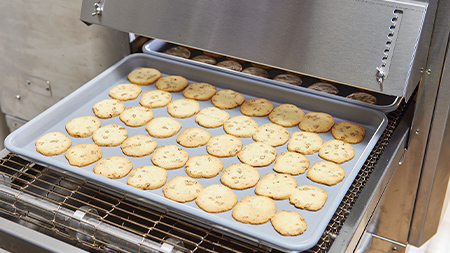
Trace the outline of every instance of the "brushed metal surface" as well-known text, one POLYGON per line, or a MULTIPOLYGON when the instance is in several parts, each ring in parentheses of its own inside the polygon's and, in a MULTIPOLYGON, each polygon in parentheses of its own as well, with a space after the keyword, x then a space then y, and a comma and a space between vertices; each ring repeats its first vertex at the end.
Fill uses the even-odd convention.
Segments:
POLYGON ((421 30, 428 4, 421 2, 412 2, 363 0, 343 0, 329 1, 325 0, 285 1, 254 0, 250 1, 232 1, 206 0, 193 2, 180 0, 169 1, 159 0, 135 0, 133 4, 120 0, 103 1, 103 10, 101 14, 93 16, 95 0, 83 0, 81 19, 88 23, 98 24, 167 41, 190 46, 301 73, 392 95, 408 97, 418 82, 420 70, 413 62, 420 52, 416 52, 421 36, 421 30), (376 76, 377 69, 382 63, 386 52, 389 56, 390 68, 382 86, 378 84, 376 76), (391 30, 395 30, 395 48, 389 44, 391 30), (401 15, 401 21, 393 26, 394 11, 401 15))

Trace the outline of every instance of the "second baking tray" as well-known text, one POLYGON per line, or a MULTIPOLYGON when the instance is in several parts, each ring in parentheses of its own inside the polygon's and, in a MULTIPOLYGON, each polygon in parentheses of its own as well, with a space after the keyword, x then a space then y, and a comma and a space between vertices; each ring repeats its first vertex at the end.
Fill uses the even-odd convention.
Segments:
MULTIPOLYGON (((213 70, 202 68, 170 59, 146 54, 134 54, 125 58, 96 77, 68 96, 8 136, 5 141, 5 147, 11 151, 52 167, 52 168, 82 177, 101 186, 120 192, 178 215, 187 216, 205 225, 264 245, 282 250, 301 251, 311 248, 317 243, 339 204, 387 125, 387 118, 383 113, 367 108, 329 99, 312 94, 298 93, 282 86, 275 86, 261 80, 234 75, 228 71, 213 70), (230 211, 216 214, 204 212, 193 201, 186 203, 178 203, 165 198, 161 188, 154 190, 140 190, 127 185, 127 177, 120 179, 108 179, 93 173, 93 164, 83 167, 70 166, 63 154, 49 157, 40 154, 35 151, 35 141, 41 136, 49 132, 58 131, 66 134, 65 124, 73 118, 86 115, 93 115, 92 106, 98 101, 109 98, 109 89, 121 83, 128 83, 127 74, 138 67, 151 67, 160 70, 163 75, 180 75, 185 77, 191 82, 206 82, 214 85, 219 89, 226 88, 235 90, 243 94, 246 99, 262 97, 268 99, 276 106, 283 103, 295 104, 306 112, 313 111, 330 113, 335 119, 336 123, 345 120, 363 125, 366 129, 366 136, 363 142, 353 145, 356 157, 341 165, 345 171, 346 175, 343 181, 333 186, 326 186, 313 182, 306 177, 306 173, 295 176, 298 185, 309 184, 318 186, 328 191, 328 200, 322 209, 314 212, 298 209, 286 200, 276 200, 277 210, 285 210, 298 211, 306 220, 309 228, 300 236, 282 236, 274 230, 270 222, 260 225, 243 224, 233 219, 230 211)), ((129 157, 135 167, 151 165, 150 155, 138 158, 129 157)), ((119 146, 115 147, 101 147, 105 158, 114 155, 123 155, 119 146)), ((220 184, 220 173, 217 177, 196 179, 205 187, 211 184, 220 184)), ((136 134, 147 134, 145 127, 131 127, 125 126, 130 137, 136 134)), ((184 148, 190 155, 207 154, 206 145, 195 148, 184 148)), ((168 144, 177 144, 175 136, 168 138, 155 138, 159 147, 168 144)), ((239 200, 246 195, 254 195, 254 187, 244 190, 234 190, 239 200)), ((194 117, 179 120, 183 125, 182 130, 196 125, 194 117)), ((186 175, 183 168, 168 171, 168 181, 175 176, 186 175)), ((167 107, 152 109, 155 117, 168 116, 167 107)), ((110 119, 101 119, 102 126, 113 123, 124 125, 117 116, 110 119)), ((224 168, 233 163, 241 162, 236 157, 222 158, 224 168)), ((73 145, 80 143, 92 143, 91 137, 81 138, 71 138, 73 145)), ((262 176, 273 171, 273 164, 258 168, 262 176)), ((136 100, 124 101, 125 107, 139 106, 140 95, 136 100)), ((225 133, 222 127, 207 129, 213 136, 225 133)), ((252 117, 260 125, 270 122, 268 117, 252 117)), ((322 160, 316 153, 307 156, 311 163, 322 160)), ((329 131, 320 135, 324 141, 334 139, 329 131)), ((276 148, 278 155, 287 150, 287 143, 276 148)), ((228 110, 231 117, 241 114, 239 108, 228 110)), ((172 93, 172 100, 183 98, 182 92, 172 93)), ((199 101, 202 108, 213 106, 210 101, 199 101)), ((143 92, 156 89, 154 85, 142 86, 143 92)), ((240 138, 244 145, 253 142, 252 138, 240 138)), ((287 128, 291 134, 301 130, 295 126, 287 128)))

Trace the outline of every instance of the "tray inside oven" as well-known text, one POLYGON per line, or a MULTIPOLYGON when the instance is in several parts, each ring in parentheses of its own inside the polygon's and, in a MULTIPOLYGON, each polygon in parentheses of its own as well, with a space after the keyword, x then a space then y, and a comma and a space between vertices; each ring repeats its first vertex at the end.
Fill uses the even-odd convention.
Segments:
MULTIPOLYGON (((206 225, 228 233, 238 235, 261 244, 283 250, 300 251, 311 248, 317 243, 339 204, 387 125, 387 118, 382 112, 309 93, 304 93, 281 86, 273 85, 263 80, 236 75, 228 71, 203 68, 171 59, 147 54, 133 54, 123 59, 35 118, 8 136, 5 141, 5 147, 12 152, 25 156, 35 161, 49 165, 56 169, 79 176, 115 191, 123 192, 145 202, 174 213, 192 218, 206 225), (108 179, 93 173, 93 164, 83 167, 70 166, 63 154, 51 157, 43 156, 35 151, 35 141, 45 133, 56 131, 66 133, 65 124, 71 119, 79 116, 94 115, 91 108, 96 102, 108 98, 108 90, 119 83, 128 83, 127 74, 138 67, 151 67, 160 70, 163 75, 180 75, 185 77, 191 82, 205 82, 215 85, 218 89, 225 88, 236 90, 244 95, 246 99, 262 97, 268 99, 276 106, 282 103, 292 103, 306 111, 319 111, 329 113, 335 118, 336 123, 345 120, 355 122, 366 127, 366 136, 363 142, 353 145, 356 155, 353 159, 341 165, 346 173, 344 180, 336 185, 328 186, 315 183, 306 178, 306 173, 295 176, 299 185, 306 184, 316 185, 328 191, 328 200, 322 209, 315 212, 298 209, 286 200, 276 200, 277 210, 290 210, 297 211, 305 218, 309 228, 300 236, 283 236, 277 233, 269 222, 261 225, 244 224, 234 220, 231 215, 231 211, 216 214, 204 212, 193 201, 186 203, 178 203, 165 198, 161 188, 154 190, 141 190, 127 185, 127 177, 120 179, 108 179)), ((138 158, 129 157, 135 167, 152 164, 151 155, 138 158)), ((115 155, 123 155, 119 146, 115 147, 101 147, 104 157, 115 155)), ((220 184, 220 174, 213 178, 196 179, 205 187, 211 184, 220 184)), ((145 127, 131 127, 125 126, 130 137, 136 134, 147 134, 145 127)), ((184 148, 190 156, 207 153, 205 145, 197 148, 184 148)), ((176 136, 168 138, 154 138, 159 145, 176 144, 176 136)), ((246 195, 254 195, 254 187, 246 190, 234 190, 239 200, 246 195)), ((179 120, 183 124, 183 129, 197 125, 193 117, 179 120)), ((168 171, 168 181, 175 176, 186 174, 183 168, 168 171)), ((168 116, 167 107, 153 109, 155 117, 168 116)), ((113 124, 123 124, 118 117, 101 120, 102 125, 113 124)), ((228 158, 221 158, 224 164, 224 168, 233 163, 240 162, 236 156, 228 158)), ((92 142, 92 138, 71 138, 73 144, 92 142)), ((136 100, 124 101, 125 107, 139 106, 140 95, 136 100)), ((273 172, 272 165, 258 168, 262 177, 265 173, 273 172)), ((225 133, 222 127, 207 130, 214 136, 225 133)), ((322 159, 316 153, 307 156, 311 164, 322 159)), ((252 117, 260 125, 270 122, 267 117, 252 117)), ((334 139, 329 132, 320 134, 324 141, 334 139)), ((240 114, 239 108, 228 110, 231 117, 240 114)), ((172 101, 183 97, 182 92, 172 93, 172 101)), ((211 101, 199 101, 202 108, 212 106, 211 101)), ((275 148, 279 154, 287 150, 287 144, 275 148)), ((155 85, 142 86, 143 92, 156 89, 155 85)), ((240 138, 244 145, 253 142, 252 138, 240 138)), ((288 128, 290 134, 300 130, 297 126, 288 128)))

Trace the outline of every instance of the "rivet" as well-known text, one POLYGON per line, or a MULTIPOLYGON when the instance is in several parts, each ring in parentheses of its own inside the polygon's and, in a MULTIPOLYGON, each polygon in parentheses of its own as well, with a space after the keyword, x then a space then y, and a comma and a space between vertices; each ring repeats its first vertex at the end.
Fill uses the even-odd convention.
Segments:
POLYGON ((416 129, 415 133, 418 134, 419 134, 420 130, 418 129, 416 129))
POLYGON ((396 252, 398 250, 397 247, 395 247, 395 246, 390 249, 394 252, 396 252))
POLYGON ((431 69, 427 69, 426 72, 429 76, 431 73, 431 69))
POLYGON ((20 100, 21 98, 20 94, 17 94, 16 97, 16 99, 20 100))

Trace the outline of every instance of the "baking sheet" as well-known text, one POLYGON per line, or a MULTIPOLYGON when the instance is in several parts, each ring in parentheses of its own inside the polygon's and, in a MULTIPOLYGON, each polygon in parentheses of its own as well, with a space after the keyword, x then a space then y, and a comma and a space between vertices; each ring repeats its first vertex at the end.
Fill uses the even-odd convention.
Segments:
MULTIPOLYGON (((286 87, 273 85, 258 79, 237 76, 230 72, 203 68, 171 59, 147 54, 134 54, 125 58, 96 77, 8 136, 5 141, 5 147, 10 151, 70 173, 81 176, 100 185, 123 192, 136 198, 172 212, 204 222, 208 225, 233 234, 237 234, 255 242, 282 250, 301 251, 311 248, 317 243, 339 204, 388 123, 384 113, 364 107, 360 107, 337 100, 332 100, 309 93, 297 93, 286 87), (309 184, 318 186, 328 191, 328 200, 322 209, 316 212, 297 209, 286 200, 275 200, 278 210, 296 210, 303 216, 308 224, 307 230, 300 236, 282 236, 275 231, 270 222, 260 225, 243 224, 234 220, 231 215, 231 211, 215 214, 205 212, 196 206, 195 201, 184 203, 178 203, 165 198, 161 188, 154 190, 140 190, 127 185, 127 177, 120 179, 108 179, 93 173, 93 164, 83 167, 70 166, 63 154, 49 157, 40 154, 35 151, 35 141, 47 132, 59 131, 66 134, 65 124, 73 118, 86 115, 94 115, 91 108, 96 102, 108 98, 108 90, 119 83, 128 83, 127 74, 138 67, 151 67, 160 70, 163 75, 180 75, 185 77, 191 82, 205 82, 215 85, 218 89, 225 88, 232 89, 242 93, 246 99, 262 97, 270 100, 275 107, 282 103, 292 103, 302 108, 305 112, 314 111, 327 112, 335 118, 336 123, 345 120, 363 125, 366 129, 366 136, 363 142, 353 145, 356 154, 354 159, 341 165, 346 173, 344 180, 333 187, 315 183, 306 178, 306 173, 296 176, 298 185, 309 184)), ((123 155, 119 146, 115 147, 101 147, 104 157, 115 155, 123 155)), ((135 167, 151 164, 150 155, 139 158, 129 157, 135 167)), ((220 175, 209 179, 200 178, 196 179, 205 187, 211 184, 220 184, 220 175)), ((144 127, 131 127, 125 126, 130 137, 137 134, 148 134, 144 127)), ((194 148, 184 148, 190 156, 207 153, 205 146, 194 148)), ((183 125, 182 130, 197 125, 193 116, 185 119, 178 119, 183 125)), ((176 144, 176 135, 169 138, 154 138, 159 145, 176 144)), ((234 190, 239 200, 246 195, 254 195, 254 187, 246 190, 234 190)), ((155 117, 168 116, 167 107, 152 109, 155 117)), ((183 168, 168 171, 168 180, 179 175, 186 175, 183 168)), ((101 119, 102 126, 114 123, 124 125, 117 116, 110 119, 101 119)), ((70 137, 74 145, 80 143, 92 143, 91 137, 81 138, 70 137)), ((233 163, 240 162, 236 156, 228 158, 221 158, 224 164, 224 168, 233 163)), ((258 168, 262 176, 269 172, 273 172, 273 164, 258 168)), ((136 100, 124 101, 125 107, 139 106, 140 95, 136 100)), ((225 133, 222 127, 207 130, 214 136, 225 133)), ((322 159, 316 153, 307 156, 311 164, 322 159)), ((260 125, 270 122, 267 117, 252 117, 260 125)), ((231 117, 241 114, 238 108, 227 110, 231 117)), ((287 150, 287 143, 276 148, 278 155, 287 150)), ((324 142, 333 138, 330 132, 321 134, 324 142)), ((172 93, 172 101, 183 97, 182 92, 172 93)), ((212 106, 211 101, 199 101, 202 108, 212 106)), ((142 86, 143 92, 156 89, 155 85, 142 86)), ((240 138, 244 145, 253 142, 252 138, 240 138)), ((295 126, 287 128, 291 134, 301 129, 295 126)))
MULTIPOLYGON (((348 103, 352 103, 358 106, 362 106, 381 111, 387 113, 396 110, 401 103, 403 99, 402 97, 391 96, 380 93, 373 92, 372 94, 377 98, 377 104, 375 105, 359 101, 346 98, 346 96, 355 92, 362 91, 359 88, 341 84, 333 84, 339 89, 339 94, 335 95, 313 90, 306 88, 320 80, 316 78, 307 76, 302 76, 302 86, 296 86, 272 80, 276 75, 285 73, 285 71, 278 69, 272 68, 268 70, 269 77, 266 81, 275 85, 278 85, 293 89, 297 92, 304 92, 316 94, 320 96, 328 97, 329 99, 346 101, 348 103)), ((191 60, 195 55, 204 54, 199 50, 191 50, 191 57, 189 59, 178 57, 163 53, 167 50, 176 45, 155 39, 145 43, 142 49, 144 53, 152 54, 163 57, 171 58, 186 63, 208 68, 216 69, 221 67, 198 62, 191 60)), ((253 66, 248 62, 242 62, 243 68, 253 66)), ((218 59, 218 62, 226 59, 226 57, 222 57, 218 59)), ((237 73, 237 75, 249 75, 244 73, 237 73)), ((259 79, 262 77, 255 77, 251 76, 250 78, 255 78, 259 79)))

